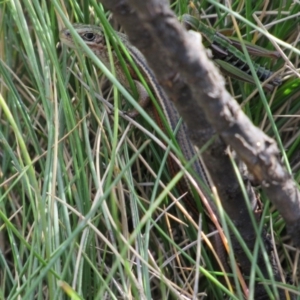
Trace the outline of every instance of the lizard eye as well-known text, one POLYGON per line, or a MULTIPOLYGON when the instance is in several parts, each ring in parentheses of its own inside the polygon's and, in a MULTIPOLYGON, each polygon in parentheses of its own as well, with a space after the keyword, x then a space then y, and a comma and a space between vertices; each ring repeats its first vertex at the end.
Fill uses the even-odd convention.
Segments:
POLYGON ((95 38, 95 34, 91 32, 87 32, 89 33, 85 33, 83 36, 84 39, 88 41, 93 41, 95 38))

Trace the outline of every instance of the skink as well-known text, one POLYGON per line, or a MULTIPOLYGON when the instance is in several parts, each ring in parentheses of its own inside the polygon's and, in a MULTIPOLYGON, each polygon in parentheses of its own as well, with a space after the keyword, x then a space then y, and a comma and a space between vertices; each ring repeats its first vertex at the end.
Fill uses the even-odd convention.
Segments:
MULTIPOLYGON (((165 93, 159 84, 153 72, 148 65, 143 55, 139 50, 129 43, 126 35, 117 32, 118 37, 126 47, 136 65, 154 94, 167 120, 169 127, 174 131, 180 120, 180 116, 172 103, 167 97, 165 93)), ((73 24, 74 29, 95 54, 108 69, 111 68, 105 36, 102 28, 97 26, 81 24, 73 24)), ((189 161, 197 156, 193 163, 192 167, 201 180, 207 187, 211 187, 211 182, 201 159, 188 136, 186 125, 183 122, 177 132, 176 139, 186 160, 189 161)), ((183 199, 185 204, 191 211, 193 217, 197 222, 200 214, 199 210, 190 190, 189 180, 181 179, 179 189, 184 193, 189 192, 183 199)), ((214 253, 222 271, 228 270, 226 256, 226 252, 224 247, 226 239, 223 236, 223 244, 219 234, 212 240, 215 250, 211 248, 214 253)), ((200 188, 203 193, 210 203, 203 206, 205 210, 219 230, 220 234, 224 235, 215 217, 216 210, 212 201, 210 194, 204 191, 200 188)), ((149 98, 149 96, 142 84, 137 80, 138 76, 130 66, 128 67, 136 85, 137 90, 139 94, 139 102, 146 103, 149 98)), ((125 88, 130 89, 129 83, 125 76, 121 65, 114 50, 113 52, 115 65, 116 77, 125 88)), ((79 50, 74 42, 73 37, 68 29, 63 29, 60 33, 60 38, 62 43, 73 49, 79 50)), ((170 170, 174 176, 180 169, 176 163, 170 158, 168 162, 170 170)), ((163 131, 167 131, 158 114, 154 111, 155 120, 163 131)))
MULTIPOLYGON (((148 84, 154 93, 161 107, 167 118, 169 125, 173 130, 178 123, 179 117, 177 112, 161 88, 151 70, 148 66, 142 54, 134 47, 130 45, 125 35, 118 34, 120 39, 124 43, 128 50, 128 51, 144 76, 148 84)), ((93 26, 77 24, 73 26, 77 32, 85 42, 109 69, 110 65, 106 47, 105 37, 101 28, 93 26)), ((192 144, 188 137, 184 124, 180 129, 177 135, 179 145, 187 160, 191 159, 196 153, 192 144)), ((72 36, 68 30, 64 29, 60 34, 62 42, 76 50, 80 50, 74 44, 72 36)), ((194 165, 194 168, 201 178, 205 182, 209 185, 209 181, 204 168, 200 160, 197 160, 194 165)), ((122 69, 119 64, 116 58, 116 73, 119 80, 125 87, 129 88, 127 81, 124 77, 122 69)), ((186 203, 190 206, 195 207, 194 203, 186 203)), ((137 84, 137 89, 140 90, 139 83, 137 84)), ((141 93, 143 90, 141 87, 141 93)))
MULTIPOLYGON (((126 36, 121 33, 117 33, 118 37, 126 47, 129 53, 154 94, 166 118, 171 129, 174 130, 178 124, 180 117, 177 111, 171 101, 169 101, 165 93, 157 81, 155 76, 152 71, 148 66, 146 60, 139 50, 130 44, 126 36)), ((79 35, 102 62, 106 67, 110 69, 110 64, 105 36, 102 28, 97 26, 82 24, 73 24, 74 28, 79 35)), ((186 125, 182 124, 176 134, 176 139, 186 160, 188 161, 195 157, 196 151, 191 141, 188 136, 186 125)), ((206 186, 210 186, 210 181, 200 157, 198 156, 192 167, 206 186)), ((129 83, 125 76, 122 68, 115 53, 114 54, 115 68, 117 77, 120 82, 125 88, 130 89, 129 83)), ((68 29, 63 29, 60 33, 60 38, 63 44, 64 44, 71 48, 78 49, 75 44, 72 35, 68 29)), ((140 97, 139 102, 146 103, 149 97, 145 89, 139 81, 134 80, 136 87, 140 97)), ((189 209, 191 209, 195 218, 198 218, 199 212, 196 204, 191 196, 185 196, 184 200, 189 209)), ((166 133, 166 129, 158 114, 154 113, 155 120, 166 133)), ((175 174, 180 169, 170 162, 170 167, 175 174)), ((130 72, 133 78, 133 79, 137 79, 137 76, 132 68, 129 65, 130 72)), ((185 189, 180 189, 187 193, 188 189, 187 183, 185 189)), ((203 193, 208 197, 207 193, 203 193)))
MULTIPOLYGON (((166 118, 171 130, 175 130, 180 120, 180 116, 171 101, 169 101, 165 93, 159 84, 154 74, 147 64, 146 60, 139 50, 130 44, 126 36, 121 33, 116 33, 129 52, 136 65, 154 94, 166 118)), ((97 26, 81 24, 73 24, 74 29, 106 67, 110 69, 110 64, 105 36, 102 28, 97 26)), ((192 167, 201 180, 208 187, 212 187, 204 165, 201 159, 188 136, 187 127, 182 123, 176 135, 176 139, 186 160, 189 161, 197 156, 193 163, 192 167)), ((227 269, 226 252, 224 246, 226 240, 223 236, 223 242, 218 234, 213 240, 215 250, 211 248, 223 272, 227 269)), ((222 235, 222 231, 215 217, 216 210, 212 201, 210 194, 200 188, 204 195, 209 202, 204 205, 204 210, 210 217, 222 235)), ((149 96, 142 84, 136 80, 138 77, 134 70, 128 66, 140 97, 140 103, 146 103, 149 96)), ((188 193, 183 199, 186 205, 191 211, 193 218, 198 221, 200 211, 191 193, 188 193)), ((116 75, 121 84, 128 89, 131 89, 116 55, 113 51, 116 75)), ((72 35, 68 29, 63 29, 60 33, 60 38, 63 44, 78 51, 78 49, 74 42, 72 35)), ((183 178, 180 182, 179 189, 184 193, 189 192, 190 188, 189 181, 183 178)), ((170 158, 168 163, 171 172, 174 176, 180 169, 176 163, 170 158)), ((167 131, 158 114, 154 111, 155 120, 163 131, 167 131)))

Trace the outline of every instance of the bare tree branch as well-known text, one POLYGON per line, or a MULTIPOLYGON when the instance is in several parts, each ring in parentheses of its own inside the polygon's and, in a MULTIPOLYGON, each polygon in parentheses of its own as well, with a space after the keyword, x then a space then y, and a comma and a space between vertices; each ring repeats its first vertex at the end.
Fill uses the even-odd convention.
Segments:
MULTIPOLYGON (((121 0, 101 0, 103 4, 112 11, 128 35, 131 42, 141 50, 150 66, 155 73, 159 82, 183 118, 189 129, 189 133, 195 145, 200 148, 217 132, 221 138, 216 137, 213 144, 203 154, 204 161, 217 188, 225 210, 243 237, 249 249, 253 249, 256 238, 256 233, 250 219, 243 195, 228 157, 224 141, 234 149, 253 175, 261 184, 267 195, 279 210, 286 222, 295 244, 300 247, 300 237, 297 232, 300 222, 299 192, 294 182, 282 165, 279 158, 279 152, 274 141, 253 125, 224 87, 224 80, 212 62, 208 59, 206 51, 198 40, 198 36, 193 36, 184 30, 166 4, 161 1, 146 1, 131 0, 129 6, 127 1, 121 0)), ((232 237, 233 249, 237 259, 241 265, 245 274, 250 274, 251 265, 245 253, 238 242, 232 237)), ((258 284, 255 288, 255 299, 268 299, 263 286, 258 284)), ((257 258, 257 264, 265 276, 269 278, 262 254, 257 258)), ((253 206, 255 201, 255 196, 249 186, 248 193, 253 206)))
MULTIPOLYGON (((110 9, 115 12, 120 22, 125 28, 132 42, 143 52, 149 64, 156 74, 159 81, 166 91, 189 127, 191 136, 197 146, 201 147, 207 137, 203 138, 203 127, 201 123, 207 119, 224 141, 234 149, 253 175, 261 184, 269 198, 283 217, 296 246, 300 247, 300 237, 298 230, 300 223, 300 195, 296 185, 281 163, 276 143, 250 122, 237 103, 225 89, 223 79, 212 63, 208 61, 206 51, 199 44, 194 37, 190 36, 181 26, 164 2, 155 0, 151 1, 130 0, 130 4, 138 11, 138 19, 134 20, 135 24, 129 19, 127 1, 102 1, 110 9), (174 90, 184 95, 184 89, 188 90, 189 87, 192 92, 193 97, 174 97, 174 90), (201 110, 205 116, 199 117, 201 110)), ((207 134, 211 135, 213 130, 207 128, 207 134)))

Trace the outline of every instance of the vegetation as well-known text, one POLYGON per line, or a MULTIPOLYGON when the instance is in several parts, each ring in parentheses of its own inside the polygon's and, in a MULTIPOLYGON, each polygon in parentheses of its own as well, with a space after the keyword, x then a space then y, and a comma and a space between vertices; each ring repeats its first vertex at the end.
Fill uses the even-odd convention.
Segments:
MULTIPOLYGON (((196 299, 243 299, 242 282, 238 274, 229 270, 226 276, 220 271, 213 254, 203 237, 210 232, 209 217, 201 213, 201 223, 196 224, 187 211, 180 208, 182 192, 175 187, 179 177, 172 178, 166 165, 170 148, 155 141, 155 136, 162 139, 163 132, 153 129, 151 118, 139 116, 136 120, 141 126, 123 119, 118 112, 129 110, 135 96, 122 95, 117 87, 111 85, 103 74, 104 67, 91 59, 60 46, 58 31, 72 23, 102 24, 111 31, 110 23, 118 31, 118 26, 110 13, 93 0, 47 1, 9 0, 0 2, 0 105, 1 111, 0 134, 0 299, 191 299, 193 294, 196 299), (116 109, 112 111, 98 99, 110 100, 116 109)), ((232 6, 243 39, 270 50, 275 50, 271 40, 255 30, 262 24, 273 35, 282 41, 278 46, 286 56, 276 59, 266 57, 254 59, 256 63, 276 71, 283 79, 282 85, 270 92, 256 89, 254 85, 226 77, 228 89, 241 105, 252 122, 277 141, 284 161, 298 183, 299 177, 299 100, 300 82, 298 75, 299 5, 294 1, 258 1, 235 1, 232 6)), ((275 299, 278 287, 298 291, 298 254, 286 235, 284 222, 257 186, 264 209, 258 232, 265 230, 270 234, 284 283, 261 277, 255 268, 256 256, 253 257, 253 278, 270 285, 269 298, 275 299)), ((179 18, 186 13, 197 16, 224 34, 226 30, 235 35, 232 19, 222 1, 195 1, 177 0, 170 5, 179 18)), ((265 247, 263 250, 270 270, 272 266, 265 247)), ((202 207, 199 196, 196 201, 202 207)), ((179 148, 176 154, 181 157, 179 148)))

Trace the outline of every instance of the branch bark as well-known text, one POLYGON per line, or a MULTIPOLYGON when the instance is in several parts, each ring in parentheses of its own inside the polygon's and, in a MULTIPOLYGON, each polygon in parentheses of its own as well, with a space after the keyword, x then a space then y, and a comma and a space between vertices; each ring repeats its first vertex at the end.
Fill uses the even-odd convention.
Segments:
MULTIPOLYGON (((195 37, 185 31, 165 3, 160 0, 145 1, 131 0, 129 5, 125 0, 101 0, 103 4, 112 11, 128 35, 130 40, 145 56, 150 66, 155 73, 159 82, 185 121, 189 129, 189 133, 195 145, 199 148, 217 132, 221 138, 216 138, 215 142, 203 155, 205 163, 218 190, 223 206, 227 213, 241 233, 250 249, 254 246, 256 235, 251 223, 241 190, 227 155, 224 141, 234 149, 242 161, 246 164, 249 171, 261 184, 267 195, 283 217, 296 246, 300 247, 300 237, 298 230, 300 223, 300 194, 291 176, 287 172, 280 161, 278 149, 275 142, 252 124, 237 103, 225 89, 223 78, 213 64, 207 57, 206 51, 195 37)), ((235 243, 235 254, 242 266, 245 273, 249 275, 251 265, 239 245, 235 243)), ((256 263, 261 266, 263 274, 267 273, 261 256, 256 263)), ((259 287, 255 298, 260 300, 259 287)), ((250 199, 253 195, 249 188, 250 199)))
POLYGON ((254 126, 241 109, 238 104, 225 89, 223 79, 213 64, 207 58, 206 52, 199 43, 184 30, 164 2, 158 0, 146 1, 128 1, 138 12, 138 16, 127 5, 127 1, 100 1, 113 11, 120 22, 124 27, 132 43, 142 51, 161 84, 188 125, 191 136, 196 145, 200 148, 215 129, 225 142, 233 148, 252 174, 261 184, 267 195, 283 217, 296 246, 300 247, 300 237, 298 230, 300 223, 300 194, 295 183, 280 161, 278 148, 274 140, 265 135, 261 130, 254 126), (188 91, 188 87, 191 91, 193 96, 189 99, 175 96, 178 91, 181 95, 188 91), (205 124, 208 119, 214 130, 205 124), (202 132, 204 127, 207 132, 202 132))

